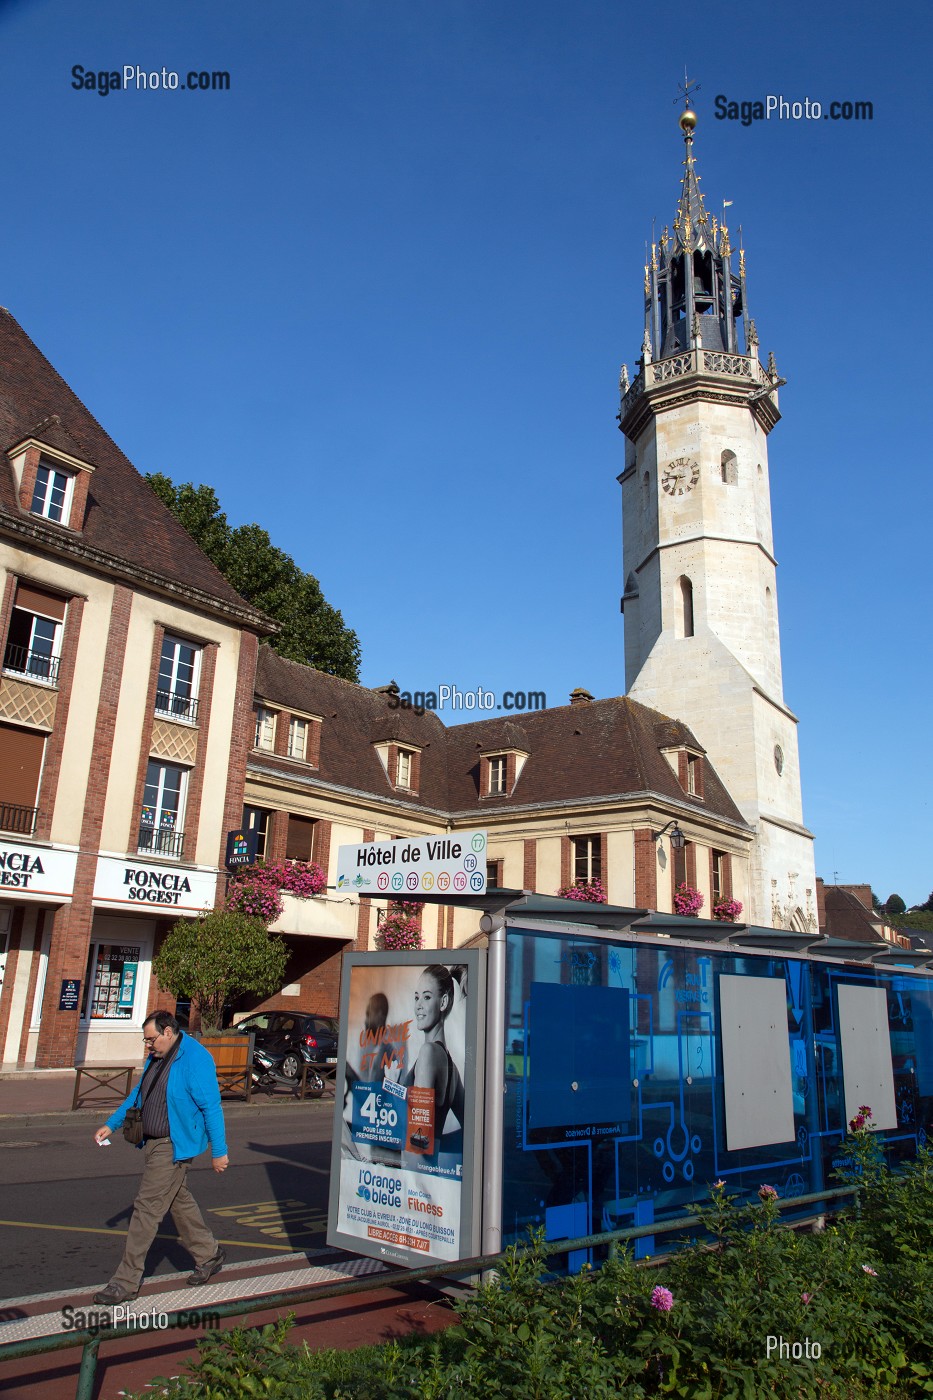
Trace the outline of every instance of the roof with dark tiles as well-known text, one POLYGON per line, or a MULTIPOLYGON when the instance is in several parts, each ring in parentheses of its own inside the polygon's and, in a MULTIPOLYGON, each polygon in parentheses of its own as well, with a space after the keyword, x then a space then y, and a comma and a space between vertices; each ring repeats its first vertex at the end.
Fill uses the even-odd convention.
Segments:
MULTIPOLYGON (((322 717, 320 758, 316 775, 323 782, 385 798, 410 800, 391 786, 376 750, 376 744, 395 741, 421 749, 421 775, 418 795, 413 800, 424 807, 446 809, 445 727, 431 711, 419 716, 413 710, 389 709, 389 696, 278 656, 267 644, 259 648, 255 694, 272 705, 322 717)), ((290 761, 256 751, 251 756, 250 765, 280 772, 290 761)))
MULTIPOLYGON (((437 714, 392 707, 386 688, 371 690, 284 659, 264 645, 259 650, 256 695, 271 705, 323 716, 320 761, 315 775, 319 781, 398 800, 375 751, 375 743, 394 740, 421 749, 421 775, 418 795, 411 799, 424 807, 452 813, 475 811, 479 818, 495 810, 652 792, 675 801, 695 803, 698 812, 744 825, 741 814, 707 760, 703 801, 688 798, 659 747, 658 726, 663 728, 664 742, 704 752, 688 727, 623 696, 525 714, 519 719, 502 716, 446 728, 437 714), (507 749, 519 749, 529 754, 512 794, 486 799, 480 793, 480 755, 507 749)), ((253 767, 282 770, 282 760, 255 752, 250 760, 253 767)))
POLYGON ((36 517, 20 507, 10 460, 0 463, 0 522, 28 521, 35 534, 52 548, 77 540, 118 562, 164 579, 170 586, 194 589, 262 627, 262 616, 242 599, 153 492, 147 483, 7 310, 0 307, 0 449, 4 453, 31 437, 92 466, 85 522, 80 534, 36 517))
POLYGON ((882 921, 865 904, 853 890, 847 887, 827 884, 824 888, 825 923, 820 931, 831 937, 869 943, 881 943, 885 941, 880 932, 882 921))

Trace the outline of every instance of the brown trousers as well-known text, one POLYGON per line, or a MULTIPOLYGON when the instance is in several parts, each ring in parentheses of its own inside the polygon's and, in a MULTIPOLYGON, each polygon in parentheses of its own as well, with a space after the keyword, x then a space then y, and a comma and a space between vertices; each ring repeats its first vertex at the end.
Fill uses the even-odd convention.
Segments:
POLYGON ((219 1245, 204 1221, 198 1206, 186 1185, 189 1162, 174 1162, 171 1139, 146 1140, 144 1145, 145 1165, 129 1228, 123 1257, 110 1282, 134 1293, 141 1284, 147 1253, 166 1213, 170 1211, 180 1238, 198 1266, 217 1254, 219 1245))

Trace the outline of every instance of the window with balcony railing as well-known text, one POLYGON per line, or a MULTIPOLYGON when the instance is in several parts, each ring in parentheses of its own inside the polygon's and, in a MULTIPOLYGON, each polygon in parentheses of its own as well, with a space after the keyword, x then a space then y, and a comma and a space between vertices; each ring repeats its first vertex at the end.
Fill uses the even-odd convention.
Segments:
POLYGON ((27 647, 18 646, 8 643, 4 655, 4 670, 9 673, 44 682, 56 686, 58 682, 60 659, 46 652, 33 650, 27 647))
POLYGON ((163 640, 155 700, 155 714, 195 724, 198 714, 198 690, 200 675, 201 647, 176 637, 166 635, 163 640))
POLYGON ((58 683, 64 611, 64 602, 50 596, 46 599, 36 591, 19 586, 3 654, 4 672, 54 686, 58 683), (47 606, 48 612, 40 611, 47 606))
POLYGON ((188 776, 188 770, 179 766, 151 759, 148 764, 138 839, 138 853, 180 858, 183 852, 184 834, 182 829, 188 776))
POLYGON ((138 846, 138 853, 177 859, 182 858, 184 845, 184 832, 172 827, 163 827, 157 828, 142 824, 139 829, 138 846))
POLYGON ((35 830, 38 808, 0 802, 0 831, 22 835, 31 836, 35 830))
POLYGON ((32 836, 36 827, 39 784, 43 765, 46 737, 41 731, 0 722, 0 830, 23 836, 32 836))

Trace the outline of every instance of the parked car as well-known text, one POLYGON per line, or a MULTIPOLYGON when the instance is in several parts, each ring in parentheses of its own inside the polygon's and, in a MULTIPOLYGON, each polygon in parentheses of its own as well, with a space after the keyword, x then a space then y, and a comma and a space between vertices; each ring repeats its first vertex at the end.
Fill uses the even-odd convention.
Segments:
POLYGON ((338 1023, 334 1019, 316 1014, 273 1011, 255 1013, 243 1019, 232 1029, 239 1033, 247 1034, 251 1032, 255 1034, 255 1048, 265 1051, 276 1058, 281 1054, 280 1072, 288 1078, 298 1078, 302 1062, 337 1064, 338 1023))

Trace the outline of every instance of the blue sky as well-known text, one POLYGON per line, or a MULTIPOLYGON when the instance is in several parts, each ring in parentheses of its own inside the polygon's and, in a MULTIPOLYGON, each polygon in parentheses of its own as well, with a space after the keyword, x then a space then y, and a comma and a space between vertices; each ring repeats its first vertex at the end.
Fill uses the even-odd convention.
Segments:
POLYGON ((930 519, 929 273, 923 240, 930 223, 928 58, 933 22, 926 4, 751 7, 674 0, 662 7, 609 0, 131 0, 0 0, 0 97, 7 207, 0 234, 0 303, 8 306, 141 470, 214 485, 233 523, 257 519, 320 583, 362 639, 364 684, 543 690, 555 705, 581 684, 600 697, 624 690, 617 376, 640 353, 643 240, 674 215, 683 153, 674 98, 685 66, 699 81, 696 153, 709 207, 730 199, 747 248, 750 310, 787 383, 770 452, 786 699, 799 717, 805 817, 817 836, 817 871, 919 902, 930 892, 930 519), (229 92, 74 91, 72 67, 229 71, 229 92), (733 100, 871 100, 874 121, 716 121, 716 95, 733 100))

